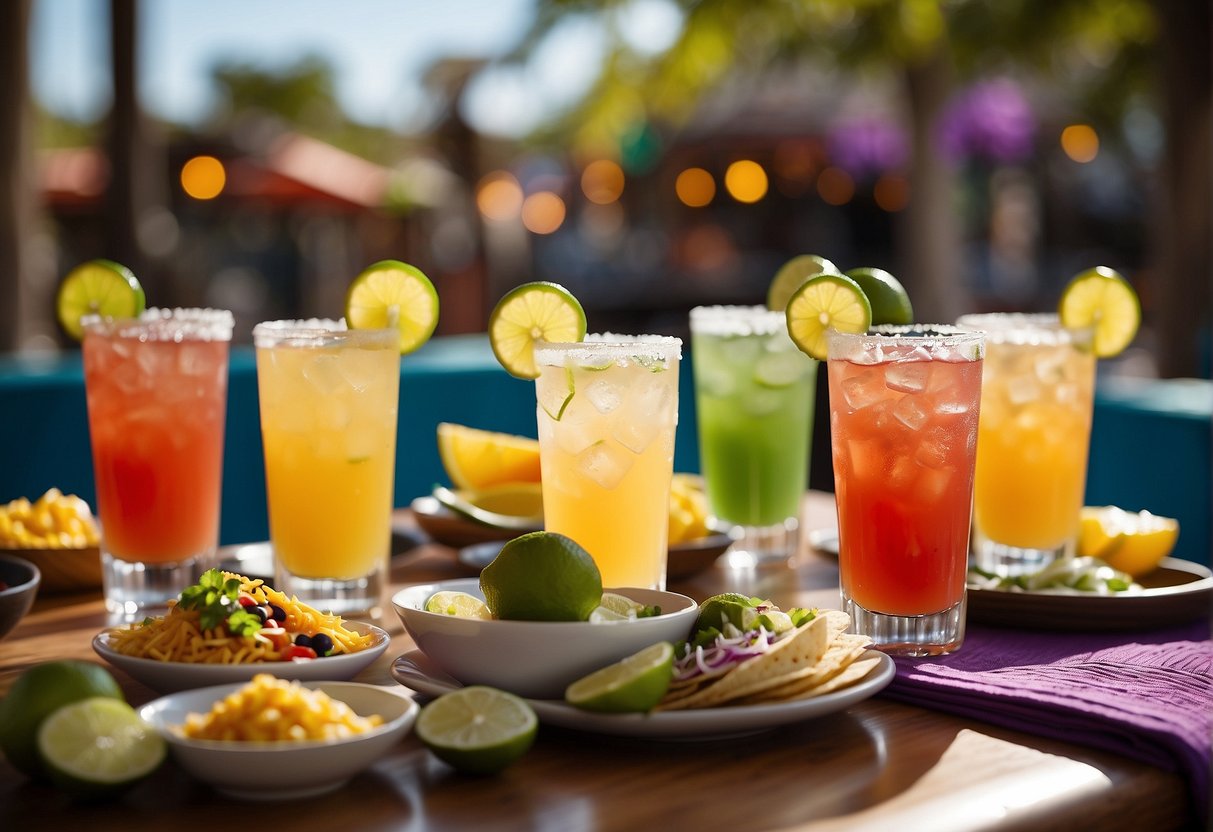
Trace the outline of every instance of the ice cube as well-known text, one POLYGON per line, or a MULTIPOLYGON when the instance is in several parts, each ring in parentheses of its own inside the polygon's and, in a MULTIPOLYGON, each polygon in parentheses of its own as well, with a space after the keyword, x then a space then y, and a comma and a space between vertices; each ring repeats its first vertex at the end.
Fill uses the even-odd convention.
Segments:
POLYGON ((599 413, 606 414, 613 412, 622 403, 624 392, 618 384, 605 379, 597 379, 585 386, 584 392, 587 399, 599 413))
POLYGON ((972 403, 960 388, 950 388, 933 394, 935 413, 942 415, 957 415, 967 413, 971 408, 972 403))
POLYGON ((654 375, 647 381, 637 381, 626 393, 626 399, 614 418, 613 437, 622 445, 637 454, 642 453, 659 434, 676 423, 676 390, 659 375, 654 375))
POLYGON ((1033 370, 1037 379, 1046 385, 1062 381, 1065 376, 1065 365, 1066 357, 1064 353, 1056 352, 1041 352, 1036 355, 1033 370))
POLYGON ((922 362, 909 362, 892 365, 885 371, 886 387, 896 391, 908 393, 916 393, 926 390, 930 376, 930 364, 922 362))
POLYGON ((846 449, 851 465, 851 473, 858 478, 869 478, 881 475, 884 465, 885 453, 881 443, 876 440, 867 440, 853 439, 846 442, 846 449))
POLYGON ((905 456, 899 456, 893 461, 888 478, 888 484, 890 488, 901 490, 908 488, 912 485, 919 469, 913 460, 905 456))
POLYGON ((177 349, 177 369, 182 375, 198 377, 209 375, 213 367, 214 363, 211 357, 213 353, 210 345, 183 343, 177 349))
POLYGON ((336 354, 337 366, 341 376, 348 385, 358 392, 363 392, 376 383, 382 384, 385 377, 384 371, 385 367, 383 352, 379 350, 347 349, 336 354))
POLYGON ((1017 407, 1039 399, 1041 395, 1041 386, 1035 378, 1025 375, 1011 377, 1006 383, 1006 390, 1009 401, 1017 407))
POLYGON ((577 469, 586 477, 602 488, 608 490, 616 488, 627 474, 635 460, 635 456, 623 449, 602 440, 585 449, 577 458, 577 469))
POLYGON ((315 416, 316 426, 320 431, 343 431, 351 424, 351 414, 346 401, 340 398, 330 396, 319 399, 315 402, 313 411, 315 416))
POLYGON ((302 375, 313 385, 317 392, 326 395, 331 394, 345 385, 345 381, 338 364, 337 355, 332 353, 321 353, 314 356, 303 365, 302 375))
POLYGON ((923 403, 917 396, 907 395, 894 405, 892 414, 895 419, 911 431, 918 431, 926 424, 929 414, 923 403))
POLYGON ((562 421, 558 424, 553 425, 552 434, 558 447, 565 453, 575 457, 597 442, 601 441, 602 437, 591 421, 583 418, 569 418, 562 421))
POLYGON ((916 485, 917 493, 929 503, 937 503, 945 496, 955 472, 950 468, 937 468, 923 467, 916 485))
POLYGON ((704 395, 719 398, 729 397, 737 392, 739 386, 736 374, 725 367, 705 363, 701 365, 697 363, 695 367, 695 382, 697 391, 704 395))
MULTIPOLYGON (((556 421, 562 421, 576 393, 571 372, 562 368, 556 368, 550 372, 546 371, 537 381, 536 386, 537 401, 541 413, 556 421)), ((540 422, 544 421, 541 415, 540 422)))
POLYGON ((843 397, 849 407, 854 410, 859 410, 872 405, 880 401, 887 395, 883 372, 878 369, 868 369, 842 380, 841 387, 843 397))
POLYGON ((936 427, 928 430, 916 449, 915 460, 918 464, 930 468, 940 468, 946 465, 951 444, 952 436, 946 429, 936 427))
POLYGON ((747 414, 755 416, 766 416, 778 410, 786 395, 779 391, 757 387, 749 390, 741 399, 741 407, 747 414))

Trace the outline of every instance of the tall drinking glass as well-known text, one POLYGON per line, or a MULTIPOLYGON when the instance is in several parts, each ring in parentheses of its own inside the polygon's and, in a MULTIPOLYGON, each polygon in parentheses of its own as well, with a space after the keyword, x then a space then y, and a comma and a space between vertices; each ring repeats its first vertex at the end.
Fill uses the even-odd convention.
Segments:
POLYGON ((148 310, 137 319, 85 318, 82 349, 98 511, 102 532, 101 554, 103 587, 107 610, 114 619, 135 620, 163 608, 212 565, 218 543, 221 482, 229 348, 234 319, 229 311, 202 309, 148 310))
POLYGON ((540 374, 536 381, 538 434, 540 446, 545 528, 578 541, 594 558, 606 587, 665 587, 670 491, 678 407, 678 382, 682 340, 663 336, 589 336, 585 342, 536 344, 534 355, 540 374))
POLYGON ((801 352, 788 336, 785 314, 762 307, 715 306, 693 308, 690 315, 701 464, 709 505, 716 522, 727 525, 734 540, 731 556, 741 555, 753 562, 788 558, 796 549, 800 507, 807 481, 818 362, 801 352))
POLYGON ((1037 571, 1055 559, 1074 555, 1084 491, 1092 418, 1096 360, 1091 347, 1091 331, 1071 331, 1061 326, 1056 315, 989 314, 962 316, 959 326, 986 331, 987 353, 978 436, 973 523, 974 563, 983 570, 1007 576, 1037 571))
POLYGON ((881 327, 860 335, 830 332, 827 337, 831 432, 839 530, 839 560, 843 608, 851 617, 857 632, 872 637, 877 648, 896 655, 938 655, 958 650, 963 642, 966 601, 965 587, 984 346, 982 334, 945 326, 881 327))
POLYGON ((399 335, 395 330, 347 330, 343 321, 270 321, 254 327, 271 542, 273 547, 277 588, 318 608, 340 615, 379 615, 386 586, 390 542, 400 366, 399 335))

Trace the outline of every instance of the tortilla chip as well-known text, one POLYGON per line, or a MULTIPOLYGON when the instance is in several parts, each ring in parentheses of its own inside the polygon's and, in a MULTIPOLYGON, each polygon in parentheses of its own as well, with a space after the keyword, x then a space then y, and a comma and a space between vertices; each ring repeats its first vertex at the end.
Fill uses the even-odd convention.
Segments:
POLYGON ((880 655, 878 651, 869 650, 864 653, 862 657, 852 663, 839 674, 828 681, 814 688, 792 697, 788 701, 793 701, 807 699, 833 692, 850 686, 860 681, 870 673, 880 662, 880 655))
POLYGON ((840 674, 849 666, 866 652, 870 639, 852 636, 851 639, 838 640, 831 644, 817 666, 806 673, 790 678, 780 685, 769 689, 747 698, 747 704, 767 704, 791 699, 829 681, 840 674))
POLYGON ((818 615, 827 619, 832 641, 834 635, 845 632, 852 624, 850 617, 847 613, 837 610, 819 610, 818 615))
POLYGON ((820 615, 797 629, 792 635, 774 643, 767 652, 738 665, 725 675, 691 695, 668 702, 663 701, 654 710, 667 710, 697 707, 711 707, 765 690, 783 683, 789 675, 816 666, 826 651, 830 639, 827 618, 820 615))

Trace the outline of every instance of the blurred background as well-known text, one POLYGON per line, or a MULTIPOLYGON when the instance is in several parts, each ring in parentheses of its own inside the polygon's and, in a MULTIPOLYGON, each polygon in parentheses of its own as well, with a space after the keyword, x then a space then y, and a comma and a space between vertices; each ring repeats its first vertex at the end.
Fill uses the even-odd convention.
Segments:
POLYGON ((948 321, 969 310, 1053 310, 1066 280, 1101 263, 1125 273, 1141 295, 1145 322, 1135 346, 1103 371, 1166 378, 1210 376, 1210 290, 1213 272, 1213 32, 1209 3, 1198 0, 631 0, 616 3, 569 0, 208 0, 7 0, 0 10, 0 352, 38 353, 70 347, 53 320, 54 291, 64 273, 82 260, 104 256, 129 265, 144 284, 150 306, 211 305, 235 311, 237 341, 248 342, 253 323, 267 318, 340 315, 347 282, 366 265, 387 256, 415 263, 433 279, 442 299, 440 334, 484 332, 488 312, 506 289, 531 279, 564 283, 586 306, 591 329, 685 334, 688 309, 700 303, 761 302, 775 269, 796 254, 819 253, 845 268, 868 264, 888 269, 906 284, 920 320, 948 321))

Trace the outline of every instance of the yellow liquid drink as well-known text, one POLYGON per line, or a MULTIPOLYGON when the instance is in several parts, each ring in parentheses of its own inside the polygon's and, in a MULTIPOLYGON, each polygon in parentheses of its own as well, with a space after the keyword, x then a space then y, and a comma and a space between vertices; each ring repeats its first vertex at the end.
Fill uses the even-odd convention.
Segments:
POLYGON ((341 614, 372 612, 380 606, 389 555, 399 380, 398 334, 393 330, 343 330, 338 323, 309 321, 260 324, 254 331, 271 539, 274 552, 278 588, 319 608, 341 614))
POLYGON ((680 339, 643 336, 624 342, 622 337, 590 336, 586 342, 571 344, 536 344, 534 355, 540 374, 536 381, 538 433, 540 443, 545 529, 568 536, 582 545, 597 562, 605 587, 664 587, 681 347, 680 339))
POLYGON ((1061 327, 1055 315, 968 315, 959 320, 961 326, 987 331, 987 350, 979 425, 974 498, 974 554, 977 567, 1009 576, 1038 570, 1056 558, 1073 554, 1083 500, 1093 405, 1095 358, 1089 347, 1089 333, 1073 333, 1061 327))

